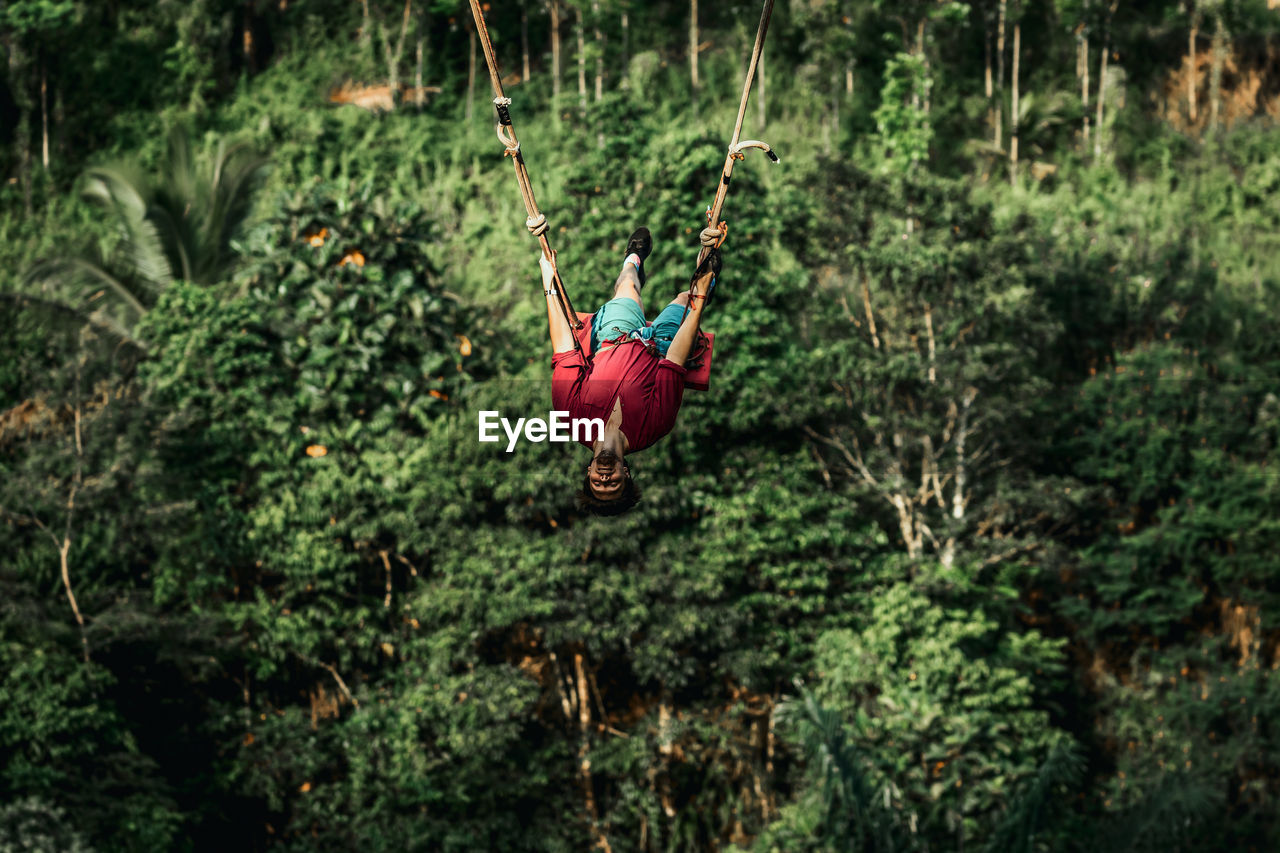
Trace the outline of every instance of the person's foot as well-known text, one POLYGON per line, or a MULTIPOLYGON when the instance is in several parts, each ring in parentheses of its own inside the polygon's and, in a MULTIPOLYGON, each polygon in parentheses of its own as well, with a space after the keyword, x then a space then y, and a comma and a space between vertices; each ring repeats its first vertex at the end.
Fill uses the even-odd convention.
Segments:
POLYGON ((644 286, 646 279, 643 263, 652 250, 652 238, 648 227, 641 226, 634 231, 628 242, 624 259, 624 263, 631 262, 636 265, 638 277, 642 287, 644 286))

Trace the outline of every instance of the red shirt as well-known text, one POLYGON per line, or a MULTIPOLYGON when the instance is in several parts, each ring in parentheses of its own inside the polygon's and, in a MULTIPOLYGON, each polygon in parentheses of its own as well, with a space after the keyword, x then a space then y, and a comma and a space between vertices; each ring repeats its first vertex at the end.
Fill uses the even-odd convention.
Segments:
MULTIPOLYGON (((655 443, 673 428, 682 399, 686 368, 649 353, 641 341, 626 341, 596 354, 589 368, 577 350, 556 354, 552 360, 552 408, 558 411, 568 411, 571 418, 598 418, 607 423, 617 399, 622 398, 622 431, 626 438, 629 452, 641 451, 655 443)), ((592 441, 579 440, 585 447, 592 448, 592 441)))

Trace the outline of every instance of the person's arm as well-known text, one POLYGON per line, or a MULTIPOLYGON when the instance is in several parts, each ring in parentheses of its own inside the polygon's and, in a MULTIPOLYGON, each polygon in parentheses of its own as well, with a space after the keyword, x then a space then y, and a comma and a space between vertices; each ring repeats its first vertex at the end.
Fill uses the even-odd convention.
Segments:
POLYGON ((551 261, 544 255, 540 255, 539 262, 542 274, 543 287, 547 305, 549 332, 554 355, 575 350, 575 334, 563 312, 556 290, 556 271, 551 261))
POLYGON ((677 333, 669 346, 665 359, 677 365, 683 366, 689 355, 697 336, 704 299, 698 298, 691 298, 687 312, 677 333))
POLYGON ((709 272, 694 282, 688 297, 688 310, 667 351, 666 360, 683 367, 696 341, 702 312, 714 276, 709 272))

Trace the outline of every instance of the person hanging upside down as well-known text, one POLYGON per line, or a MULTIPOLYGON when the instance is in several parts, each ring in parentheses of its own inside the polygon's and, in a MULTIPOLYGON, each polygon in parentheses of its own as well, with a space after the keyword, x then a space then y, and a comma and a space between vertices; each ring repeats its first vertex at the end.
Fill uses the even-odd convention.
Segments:
MULTIPOLYGON (((593 451, 576 501, 579 508, 597 515, 618 515, 634 507, 641 497, 627 464, 625 455, 647 449, 673 429, 682 399, 686 371, 685 364, 697 340, 700 319, 723 262, 718 248, 712 248, 694 275, 689 291, 674 298, 650 325, 646 325, 641 292, 645 282, 643 263, 653 247, 649 229, 641 227, 630 237, 621 271, 613 287, 613 297, 592 316, 590 361, 574 346, 575 336, 558 303, 554 288, 555 266, 543 255, 540 259, 552 347, 552 406, 556 411, 568 411, 571 418, 600 418, 606 425, 601 439, 581 442, 593 451)), ((704 235, 721 233, 709 229, 704 235)))

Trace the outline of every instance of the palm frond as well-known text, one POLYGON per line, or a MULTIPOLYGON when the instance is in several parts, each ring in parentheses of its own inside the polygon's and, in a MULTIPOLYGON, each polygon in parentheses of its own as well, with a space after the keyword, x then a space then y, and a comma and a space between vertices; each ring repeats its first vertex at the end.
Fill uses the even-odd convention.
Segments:
POLYGON ((184 214, 184 208, 179 208, 175 214, 173 200, 166 198, 164 193, 158 193, 149 209, 149 217, 154 224, 160 236, 171 265, 179 277, 187 281, 195 281, 197 277, 192 265, 192 255, 199 256, 199 248, 196 244, 195 230, 184 214))
POLYGON ((910 847, 902 839, 902 831, 895 816, 880 800, 862 769, 860 755, 849 739, 847 729, 839 713, 823 707, 801 683, 797 682, 801 702, 786 707, 783 716, 797 721, 811 772, 816 774, 820 785, 819 794, 822 803, 824 842, 834 849, 885 853, 910 847))
POLYGON ((201 183, 192 155, 190 142, 187 134, 182 128, 174 127, 169 134, 166 159, 163 165, 162 185, 174 197, 193 204, 205 200, 200 197, 201 183))
POLYGON ((250 213, 255 180, 268 160, 252 152, 246 144, 219 145, 212 162, 204 166, 196 162, 186 132, 177 129, 170 134, 167 156, 158 179, 152 182, 132 165, 120 164, 86 170, 83 197, 106 212, 119 229, 118 257, 109 259, 83 255, 40 261, 24 275, 25 290, 53 302, 61 299, 66 310, 124 339, 132 340, 131 329, 177 276, 203 285, 221 280, 233 265, 231 239, 250 213))
POLYGON ((0 291, 0 302, 6 302, 14 306, 17 311, 37 308, 44 311, 70 326, 78 326, 87 323, 110 338, 122 344, 145 350, 145 345, 133 336, 130 329, 116 319, 100 310, 89 312, 58 299, 20 291, 0 291))
MULTIPOLYGON (((113 275, 102 266, 90 259, 73 257, 40 261, 33 265, 22 279, 28 287, 38 286, 51 293, 59 293, 69 296, 90 286, 96 288, 105 285, 137 318, 146 313, 147 307, 125 282, 113 275)), ((72 310, 83 309, 67 303, 72 310)))
POLYGON ((225 272, 231 258, 230 242, 252 211, 254 189, 261 173, 270 160, 254 152, 246 144, 240 143, 224 148, 220 147, 212 165, 212 176, 209 184, 210 196, 205 223, 204 236, 218 278, 225 272))
POLYGON ((1064 802, 1067 798, 1059 795, 1064 791, 1070 791, 1078 785, 1084 772, 1084 762, 1073 740, 1063 738, 1052 747, 1044 763, 1026 788, 1011 805, 1006 816, 986 846, 987 853, 1029 853, 1033 850, 1037 832, 1044 827, 1047 815, 1056 803, 1064 802))
POLYGON ((1159 853, 1204 849, 1196 833, 1222 813, 1225 798, 1222 787, 1213 779, 1177 771, 1163 774, 1142 799, 1117 814, 1110 820, 1099 823, 1087 848, 1105 853, 1159 853))
POLYGON ((123 251, 127 262, 140 281, 146 285, 154 298, 173 281, 173 269, 165 252, 164 243, 154 221, 149 215, 148 189, 146 182, 120 167, 100 167, 89 170, 86 174, 85 198, 104 206, 114 214, 123 236, 123 251))

